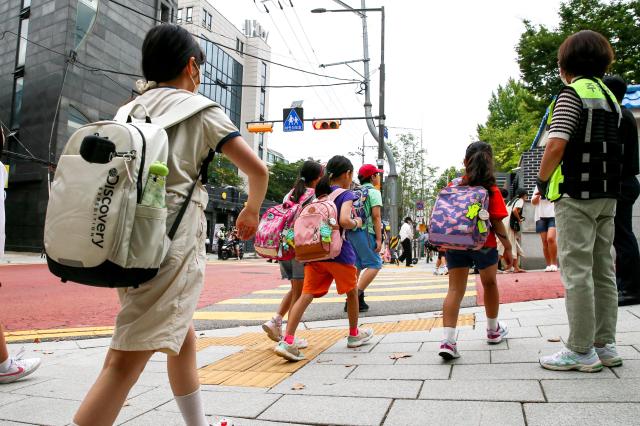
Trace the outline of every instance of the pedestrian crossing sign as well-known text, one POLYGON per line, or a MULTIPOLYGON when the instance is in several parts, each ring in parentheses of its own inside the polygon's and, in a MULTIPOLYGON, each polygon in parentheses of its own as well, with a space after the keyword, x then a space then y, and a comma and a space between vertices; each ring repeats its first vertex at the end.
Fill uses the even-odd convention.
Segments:
POLYGON ((283 110, 283 132, 304 131, 303 112, 303 108, 288 108, 283 110))

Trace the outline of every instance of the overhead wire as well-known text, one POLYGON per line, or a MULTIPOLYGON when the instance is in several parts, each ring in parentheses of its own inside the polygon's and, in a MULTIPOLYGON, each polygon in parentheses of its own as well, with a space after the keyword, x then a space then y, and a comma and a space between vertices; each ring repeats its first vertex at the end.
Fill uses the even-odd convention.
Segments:
POLYGON ((238 84, 228 84, 221 82, 220 83, 216 82, 207 83, 203 82, 199 84, 206 85, 212 85, 224 87, 234 87, 257 88, 302 88, 325 87, 331 87, 358 84, 355 82, 344 82, 324 84, 295 85, 260 85, 238 84))

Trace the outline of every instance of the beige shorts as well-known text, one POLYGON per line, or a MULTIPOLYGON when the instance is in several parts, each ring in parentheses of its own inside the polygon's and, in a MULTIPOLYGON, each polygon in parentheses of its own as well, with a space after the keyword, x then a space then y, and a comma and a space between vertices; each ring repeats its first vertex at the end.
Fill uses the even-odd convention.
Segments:
POLYGON ((163 352, 169 355, 178 355, 190 326, 204 282, 204 275, 206 264, 205 244, 206 232, 206 221, 202 205, 191 201, 157 275, 150 281, 138 287, 118 289, 121 308, 116 320, 116 324, 110 347, 117 350, 128 351, 143 351, 150 350, 163 352))

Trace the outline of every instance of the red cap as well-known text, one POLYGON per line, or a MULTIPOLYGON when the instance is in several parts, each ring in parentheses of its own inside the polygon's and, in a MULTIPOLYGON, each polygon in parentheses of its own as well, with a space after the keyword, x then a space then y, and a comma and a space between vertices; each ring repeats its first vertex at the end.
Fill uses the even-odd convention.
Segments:
POLYGON ((361 166, 358 172, 358 176, 360 177, 367 178, 372 176, 377 173, 383 173, 383 170, 379 169, 373 165, 371 164, 363 164, 365 165, 361 166))

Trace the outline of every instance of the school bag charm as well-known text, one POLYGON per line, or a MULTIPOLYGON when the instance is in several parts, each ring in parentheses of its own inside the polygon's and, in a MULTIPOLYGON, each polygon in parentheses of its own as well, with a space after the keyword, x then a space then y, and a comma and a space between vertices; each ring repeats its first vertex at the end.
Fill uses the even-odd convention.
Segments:
POLYGON ((64 281, 104 287, 136 287, 156 276, 196 186, 196 181, 191 187, 189 195, 177 214, 171 229, 167 234, 166 179, 171 171, 167 168, 169 145, 166 129, 178 124, 207 108, 219 106, 203 96, 188 96, 163 115, 151 118, 144 106, 134 100, 120 109, 114 120, 101 121, 83 126, 73 133, 62 152, 51 187, 45 222, 44 243, 49 270, 64 281), (144 112, 143 118, 137 119, 136 111, 144 112))
POLYGON ((335 258, 341 253, 343 239, 338 222, 338 211, 335 204, 335 199, 346 191, 344 189, 338 188, 328 195, 315 200, 303 208, 294 224, 295 259, 301 262, 321 261, 335 258))
POLYGON ((484 187, 480 187, 461 185, 462 179, 456 179, 451 186, 442 189, 436 200, 431 217, 429 229, 429 239, 432 244, 446 249, 463 250, 478 250, 483 247, 489 234, 489 215, 488 211, 489 193, 484 187))

